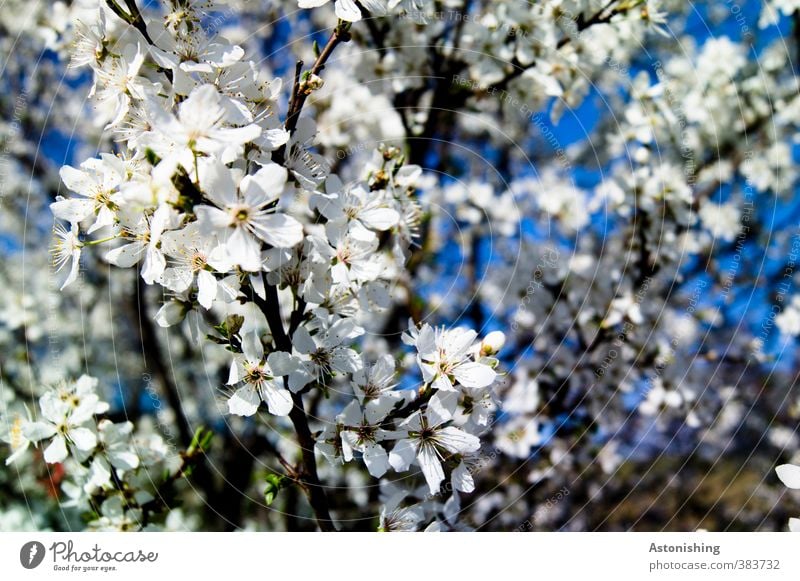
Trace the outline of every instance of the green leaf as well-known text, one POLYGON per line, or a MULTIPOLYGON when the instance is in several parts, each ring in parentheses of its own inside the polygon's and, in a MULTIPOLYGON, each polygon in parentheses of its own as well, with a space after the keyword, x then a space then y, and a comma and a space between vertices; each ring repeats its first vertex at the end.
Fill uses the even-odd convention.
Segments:
POLYGON ((286 476, 270 473, 265 476, 266 484, 264 494, 265 503, 269 506, 273 503, 280 489, 285 487, 286 476))
POLYGON ((210 447, 211 441, 213 437, 213 432, 201 426, 196 429, 191 442, 186 452, 189 456, 199 453, 205 453, 210 447))

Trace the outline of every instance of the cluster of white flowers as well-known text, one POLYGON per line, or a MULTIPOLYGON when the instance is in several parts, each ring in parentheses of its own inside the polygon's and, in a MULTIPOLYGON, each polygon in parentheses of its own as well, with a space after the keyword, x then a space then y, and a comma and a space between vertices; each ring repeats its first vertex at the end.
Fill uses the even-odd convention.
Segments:
MULTIPOLYGON (((283 127, 276 114, 281 80, 260 78, 255 62, 244 60, 244 51, 220 36, 205 35, 199 24, 203 15, 192 5, 177 4, 173 11, 111 44, 104 29, 107 13, 83 31, 72 61, 93 68, 95 105, 107 115, 106 131, 117 141, 120 154, 104 154, 61 169, 60 176, 69 193, 50 205, 54 216, 70 226, 57 228, 56 260, 60 268, 72 264, 64 286, 76 280, 81 252, 91 246, 111 246, 104 254, 106 261, 121 268, 137 267, 146 285, 160 285, 169 297, 154 318, 162 328, 187 322, 197 343, 210 339, 233 351, 227 383, 231 390, 226 408, 231 415, 254 416, 264 403, 269 414, 280 418, 298 412, 306 423, 302 396, 314 391, 330 392, 352 377, 353 397, 334 421, 324 424, 316 446, 333 461, 352 460, 356 451, 374 477, 381 477, 390 466, 401 473, 417 462, 433 494, 445 476, 443 462, 459 462, 480 447, 478 435, 487 429, 487 418, 476 424, 470 412, 459 412, 490 396, 496 373, 495 350, 477 340, 476 331, 414 328, 406 341, 417 348, 423 384, 415 391, 393 391, 395 361, 387 354, 373 364, 354 350, 370 315, 390 307, 397 270, 402 269, 419 219, 414 187, 421 174, 419 166, 405 164, 399 149, 380 146, 363 171, 364 179, 345 184, 310 152, 316 131, 311 118, 288 119, 283 127), (384 385, 371 383, 377 373, 384 385), (390 453, 383 446, 396 442, 390 453)), ((90 452, 96 442, 82 426, 97 410, 74 412, 47 450, 46 460, 61 461, 69 440, 77 452, 90 452)), ((356 3, 335 2, 341 20, 358 20, 356 3)), ((320 86, 304 80, 293 88, 294 104, 320 86)), ((48 405, 45 416, 57 424, 64 410, 48 405)), ((56 434, 43 426, 31 437, 37 440, 56 434)), ((142 15, 128 14, 132 27, 142 15)), ((348 34, 341 24, 333 36, 348 34)))
POLYGON ((60 506, 91 514, 86 526, 97 530, 159 530, 172 509, 162 501, 168 485, 172 485, 188 467, 187 463, 195 450, 182 457, 157 434, 147 430, 134 431, 134 425, 128 421, 116 423, 104 417, 110 406, 97 395, 97 379, 85 375, 74 381, 64 382, 46 391, 38 400, 38 419, 32 419, 18 412, 3 418, 3 430, 0 438, 10 447, 11 453, 6 460, 6 465, 17 462, 27 454, 32 444, 43 451, 42 457, 46 463, 65 467, 60 487, 64 494, 60 506))

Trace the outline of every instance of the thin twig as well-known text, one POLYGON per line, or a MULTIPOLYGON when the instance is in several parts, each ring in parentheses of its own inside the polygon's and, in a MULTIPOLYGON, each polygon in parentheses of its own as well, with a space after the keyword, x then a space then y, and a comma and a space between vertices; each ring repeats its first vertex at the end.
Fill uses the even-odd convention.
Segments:
MULTIPOLYGON (((106 0, 106 3, 110 10, 121 19, 138 30, 148 44, 155 47, 155 43, 147 30, 147 26, 142 14, 134 0, 125 0, 125 4, 129 12, 126 13, 117 3, 116 0, 106 0)), ((171 84, 173 81, 173 72, 158 65, 157 70, 165 75, 171 84)))
MULTIPOLYGON (((350 40, 349 23, 340 21, 323 49, 320 53, 309 71, 302 73, 303 61, 297 61, 291 97, 285 125, 285 129, 291 134, 295 132, 303 107, 311 91, 303 90, 303 75, 318 75, 324 68, 335 48, 340 44, 350 40)), ((278 163, 284 163, 286 156, 286 144, 274 152, 273 159, 278 163)))

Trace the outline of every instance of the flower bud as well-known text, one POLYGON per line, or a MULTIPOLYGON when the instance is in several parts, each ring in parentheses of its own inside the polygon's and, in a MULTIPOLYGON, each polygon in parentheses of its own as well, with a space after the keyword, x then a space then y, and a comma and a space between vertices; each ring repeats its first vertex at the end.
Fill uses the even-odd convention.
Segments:
POLYGON ((315 74, 310 74, 300 83, 300 89, 303 93, 307 95, 314 91, 319 89, 323 86, 324 82, 322 78, 315 74))
POLYGON ((505 336, 503 332, 499 331, 494 331, 490 333, 482 340, 480 352, 481 356, 490 356, 499 352, 505 344, 505 336))

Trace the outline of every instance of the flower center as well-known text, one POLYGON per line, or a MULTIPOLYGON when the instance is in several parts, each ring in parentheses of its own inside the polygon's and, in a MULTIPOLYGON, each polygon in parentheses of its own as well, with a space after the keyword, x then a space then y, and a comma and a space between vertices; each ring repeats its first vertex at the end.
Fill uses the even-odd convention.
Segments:
POLYGON ((233 225, 240 225, 245 223, 248 221, 250 213, 249 208, 242 206, 235 206, 230 211, 233 225))
POLYGON ((17 416, 14 421, 10 430, 10 443, 12 450, 17 450, 24 444, 24 440, 22 432, 22 417, 17 416))
POLYGON ((207 263, 206 258, 203 254, 196 250, 190 257, 190 264, 193 271, 196 272, 204 270, 207 263))
POLYGON ((331 358, 329 352, 321 348, 317 349, 317 350, 310 354, 311 361, 320 367, 326 369, 330 366, 330 362, 331 358))
POLYGON ((245 377, 245 382, 256 385, 258 385, 273 378, 269 375, 263 367, 259 366, 255 366, 247 369, 247 373, 245 377))

